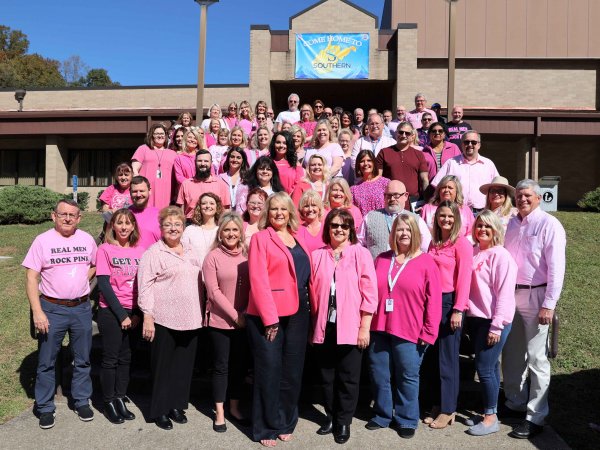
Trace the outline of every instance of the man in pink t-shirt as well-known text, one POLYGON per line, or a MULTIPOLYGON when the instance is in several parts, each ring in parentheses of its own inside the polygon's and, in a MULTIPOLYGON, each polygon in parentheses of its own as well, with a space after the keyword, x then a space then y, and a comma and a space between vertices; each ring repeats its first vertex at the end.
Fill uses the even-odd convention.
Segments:
POLYGON ((412 124, 415 129, 420 129, 422 126, 422 116, 426 111, 432 115, 432 123, 433 123, 438 121, 436 113, 431 109, 426 108, 426 100, 425 95, 421 93, 417 93, 415 96, 415 108, 406 114, 406 120, 412 124))
POLYGON ((221 178, 211 175, 212 159, 211 153, 207 150, 199 150, 196 155, 196 173, 193 179, 185 180, 180 187, 176 203, 183 208, 187 220, 193 217, 195 207, 201 195, 208 192, 212 192, 220 198, 224 208, 229 209, 231 204, 229 188, 227 184, 221 178))
POLYGON ((148 206, 150 195, 150 185, 149 180, 142 176, 135 176, 132 180, 130 188, 131 196, 133 204, 129 208, 136 218, 140 234, 140 238, 138 242, 138 246, 147 249, 161 238, 161 232, 158 218, 159 214, 159 208, 148 206))
POLYGON ((75 408, 82 422, 93 420, 93 412, 88 404, 92 393, 92 382, 90 376, 90 354, 92 339, 92 313, 89 298, 90 289, 89 282, 95 273, 96 245, 92 235, 77 229, 81 216, 78 204, 70 200, 60 200, 51 215, 55 228, 36 236, 22 264, 26 269, 26 291, 31 307, 33 322, 38 340, 39 348, 35 395, 36 410, 39 415, 39 426, 43 429, 53 428, 54 424, 55 406, 54 402, 55 384, 55 366, 57 355, 67 330, 74 357, 71 391, 75 408))

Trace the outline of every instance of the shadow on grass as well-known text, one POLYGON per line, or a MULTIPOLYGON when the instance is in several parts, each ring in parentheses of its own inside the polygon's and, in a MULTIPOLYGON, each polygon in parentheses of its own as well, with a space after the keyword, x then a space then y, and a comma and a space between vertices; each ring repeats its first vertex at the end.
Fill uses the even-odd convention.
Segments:
POLYGON ((39 352, 35 351, 26 356, 22 361, 17 371, 22 389, 26 394, 28 398, 33 399, 34 397, 34 389, 36 377, 36 372, 38 360, 38 353, 39 352))
POLYGON ((600 369, 591 369, 568 374, 552 375, 550 387, 550 412, 549 423, 565 441, 569 446, 575 449, 588 448, 600 448, 600 432, 592 430, 588 424, 593 423, 600 424, 600 369))

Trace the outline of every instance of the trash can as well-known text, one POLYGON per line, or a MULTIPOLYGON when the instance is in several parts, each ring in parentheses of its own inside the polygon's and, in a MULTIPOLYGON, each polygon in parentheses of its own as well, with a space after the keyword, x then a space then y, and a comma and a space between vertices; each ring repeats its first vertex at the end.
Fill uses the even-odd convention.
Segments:
POLYGON ((539 179, 539 184, 541 188, 542 194, 540 205, 543 210, 549 212, 553 212, 557 211, 558 189, 558 185, 560 181, 561 177, 559 176, 544 176, 539 179))

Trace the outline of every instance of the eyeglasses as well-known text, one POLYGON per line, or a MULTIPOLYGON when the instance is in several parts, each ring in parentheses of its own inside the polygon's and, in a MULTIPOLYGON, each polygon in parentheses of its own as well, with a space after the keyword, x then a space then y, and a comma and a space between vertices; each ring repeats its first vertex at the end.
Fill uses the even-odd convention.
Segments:
POLYGON ((422 118, 422 122, 431 122, 432 120, 432 118, 422 118))
POLYGON ((442 129, 434 129, 436 130, 431 130, 431 134, 437 135, 438 134, 444 134, 444 130, 442 129))
POLYGON ((467 146, 468 145, 477 146, 475 145, 479 144, 479 141, 473 140, 464 140, 463 143, 463 145, 467 146))
POLYGON ((80 215, 79 213, 74 214, 72 213, 63 213, 55 212, 55 215, 60 218, 63 219, 67 218, 70 219, 75 219, 81 216, 80 215))
POLYGON ((178 229, 183 227, 183 223, 179 222, 175 223, 164 223, 160 226, 164 229, 172 229, 170 228, 178 229))
POLYGON ((266 119, 266 117, 257 117, 257 120, 260 121, 265 121, 266 119))
POLYGON ((288 100, 288 103, 296 103, 300 102, 297 100, 292 99, 288 100))
POLYGON ((400 130, 396 132, 398 133, 396 134, 404 136, 408 136, 412 135, 412 131, 408 131, 400 130))
POLYGON ((237 110, 237 108, 235 107, 229 107, 229 110, 237 110))
POLYGON ((322 105, 314 105, 315 110, 316 109, 321 109, 325 107, 322 105))
POLYGON ((350 229, 350 225, 345 223, 330 223, 330 228, 332 229, 336 229, 340 228, 345 231, 349 230, 350 229))
POLYGON ((325 113, 326 117, 331 117, 333 114, 334 113, 328 112, 325 113))
POLYGON ((388 199, 393 199, 398 200, 407 195, 407 192, 403 192, 405 193, 388 193, 384 194, 385 198, 388 199))

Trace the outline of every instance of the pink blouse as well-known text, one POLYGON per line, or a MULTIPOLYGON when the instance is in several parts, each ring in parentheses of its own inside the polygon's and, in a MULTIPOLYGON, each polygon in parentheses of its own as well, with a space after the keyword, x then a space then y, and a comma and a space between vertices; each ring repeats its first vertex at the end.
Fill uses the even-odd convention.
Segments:
POLYGON ((350 188, 353 198, 354 205, 356 205, 364 216, 369 212, 373 210, 384 208, 385 204, 384 193, 390 181, 388 178, 380 177, 374 181, 366 181, 359 180, 358 183, 350 188))

